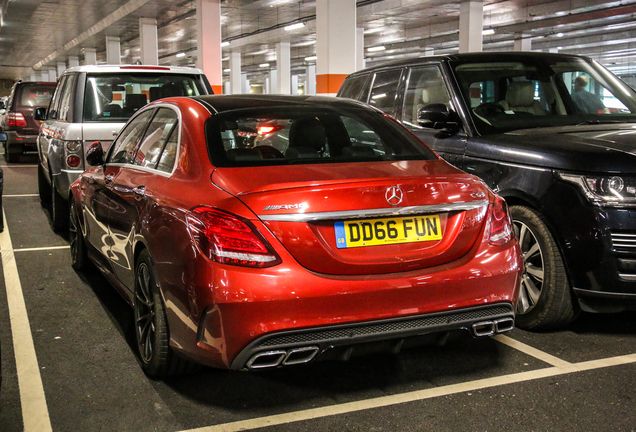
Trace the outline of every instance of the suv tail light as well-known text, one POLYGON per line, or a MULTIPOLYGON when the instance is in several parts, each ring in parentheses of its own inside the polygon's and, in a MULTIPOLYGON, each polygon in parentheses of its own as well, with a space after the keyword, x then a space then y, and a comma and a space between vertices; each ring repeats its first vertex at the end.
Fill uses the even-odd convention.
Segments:
POLYGON ((269 244, 249 221, 232 214, 207 206, 198 206, 189 211, 187 217, 188 229, 193 240, 201 252, 210 259, 218 263, 257 268, 273 267, 281 262, 280 258, 269 244))
POLYGON ((7 117, 8 126, 13 127, 24 127, 28 126, 27 122, 23 114, 21 113, 9 113, 8 112, 7 117))
POLYGON ((492 245, 499 246, 508 243, 512 238, 513 229, 512 228, 512 224, 507 205, 504 199, 496 195, 494 203, 490 207, 490 218, 489 222, 490 230, 488 243, 492 245))
POLYGON ((77 169, 83 169, 83 145, 82 141, 62 141, 65 159, 64 160, 68 168, 77 169))

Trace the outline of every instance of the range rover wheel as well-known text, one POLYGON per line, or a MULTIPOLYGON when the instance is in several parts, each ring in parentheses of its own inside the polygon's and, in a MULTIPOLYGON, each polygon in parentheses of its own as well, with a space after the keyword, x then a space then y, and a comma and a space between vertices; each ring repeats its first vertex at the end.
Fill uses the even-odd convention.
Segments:
POLYGON ((51 199, 51 187, 46 178, 43 169, 41 165, 38 165, 38 189, 41 205, 45 206, 49 204, 51 199))
POLYGON ((169 346, 169 331, 165 308, 156 280, 154 268, 148 252, 144 249, 139 257, 135 272, 135 291, 134 308, 135 332, 142 368, 146 374, 152 377, 162 377, 193 371, 196 365, 176 355, 169 346))
POLYGON ((68 211, 69 208, 67 203, 57 190, 54 179, 52 179, 51 188, 51 209, 52 227, 55 232, 62 232, 68 229, 69 216, 68 211))
POLYGON ((69 223, 69 234, 71 257, 71 265, 76 270, 82 270, 86 268, 88 264, 88 259, 85 241, 81 229, 76 211, 74 199, 70 196, 69 223))
POLYGON ((565 326, 574 320, 579 312, 578 305, 573 296, 560 252, 552 235, 539 213, 530 208, 523 206, 511 206, 510 209, 514 227, 523 255, 525 268, 523 273, 517 309, 516 325, 521 328, 531 330, 549 330, 565 326))

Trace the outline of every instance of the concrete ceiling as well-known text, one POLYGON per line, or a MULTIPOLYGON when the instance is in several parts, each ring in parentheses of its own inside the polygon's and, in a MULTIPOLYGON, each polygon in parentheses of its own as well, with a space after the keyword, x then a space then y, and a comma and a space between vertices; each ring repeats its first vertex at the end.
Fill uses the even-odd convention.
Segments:
MULTIPOLYGON (((139 57, 139 17, 152 17, 158 20, 159 52, 160 64, 195 66, 196 60, 195 1, 138 0, 1 0, 2 22, 0 29, 0 78, 11 79, 28 78, 34 70, 55 68, 56 62, 66 60, 67 56, 78 56, 82 62, 84 48, 96 48, 98 63, 105 63, 105 36, 120 36, 123 63, 134 63, 139 57), (187 56, 177 58, 176 54, 182 52, 187 56)), ((560 52, 584 54, 595 58, 620 74, 636 73, 636 0, 609 1, 591 0, 484 0, 484 28, 493 28, 496 34, 484 37, 484 51, 507 51, 513 49, 515 39, 530 38, 533 50, 547 51, 558 48, 560 52)), ((232 42, 223 52, 226 57, 230 50, 240 50, 242 54, 242 68, 250 74, 250 81, 264 79, 265 72, 257 66, 265 61, 275 65, 275 43, 291 38, 292 68, 301 69, 308 63, 304 58, 315 54, 315 0, 222 0, 222 40, 232 42), (300 21, 307 25, 302 29, 286 32, 283 26, 300 21)), ((357 0, 357 24, 365 30, 364 47, 383 45, 387 50, 376 53, 365 52, 366 64, 371 65, 384 61, 425 55, 432 49, 435 54, 458 52, 459 0, 357 0)))

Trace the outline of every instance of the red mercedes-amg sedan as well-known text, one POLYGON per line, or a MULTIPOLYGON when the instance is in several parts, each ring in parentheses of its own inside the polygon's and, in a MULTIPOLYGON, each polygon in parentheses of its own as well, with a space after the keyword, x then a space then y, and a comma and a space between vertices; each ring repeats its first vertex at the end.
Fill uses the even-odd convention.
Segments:
POLYGON ((81 270, 91 260, 133 307, 139 355, 146 374, 161 377, 187 370, 193 362, 222 368, 254 369, 293 365, 380 349, 394 351, 455 330, 465 329, 478 338, 512 330, 523 263, 505 203, 477 178, 451 167, 389 116, 358 102, 336 98, 237 95, 167 98, 145 106, 132 117, 105 154, 99 142, 92 145, 86 160, 92 165, 71 187, 71 246, 73 267, 81 270))

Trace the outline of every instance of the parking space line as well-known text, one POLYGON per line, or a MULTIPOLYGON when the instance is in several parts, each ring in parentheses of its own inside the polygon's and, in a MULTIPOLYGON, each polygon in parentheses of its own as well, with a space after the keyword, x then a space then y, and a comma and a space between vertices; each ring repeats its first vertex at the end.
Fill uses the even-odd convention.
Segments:
POLYGON ((32 248, 28 248, 14 249, 14 252, 25 252, 42 251, 53 250, 66 249, 70 249, 70 245, 66 245, 64 246, 56 246, 48 247, 32 248))
POLYGON ((636 354, 615 357, 579 363, 569 363, 560 367, 551 367, 525 372, 500 376, 428 389, 330 406, 246 420, 193 429, 181 432, 229 432, 240 431, 284 424, 371 409, 412 402, 438 397, 478 390, 550 377, 613 366, 636 363, 636 354))
POLYGON ((39 194, 13 194, 11 195, 3 195, 3 198, 7 198, 24 197, 39 197, 39 194))
POLYGON ((36 168, 39 166, 36 164, 32 165, 0 165, 0 168, 36 168))
POLYGON ((4 277, 15 357, 18 382, 19 387, 24 428, 24 432, 47 432, 52 430, 48 409, 28 317, 25 302, 6 218, 3 211, 3 217, 5 229, 0 235, 0 251, 2 258, 4 277))
POLYGON ((544 362, 557 367, 567 367, 571 365, 571 363, 549 354, 504 335, 495 335, 494 339, 510 347, 536 358, 544 362))

